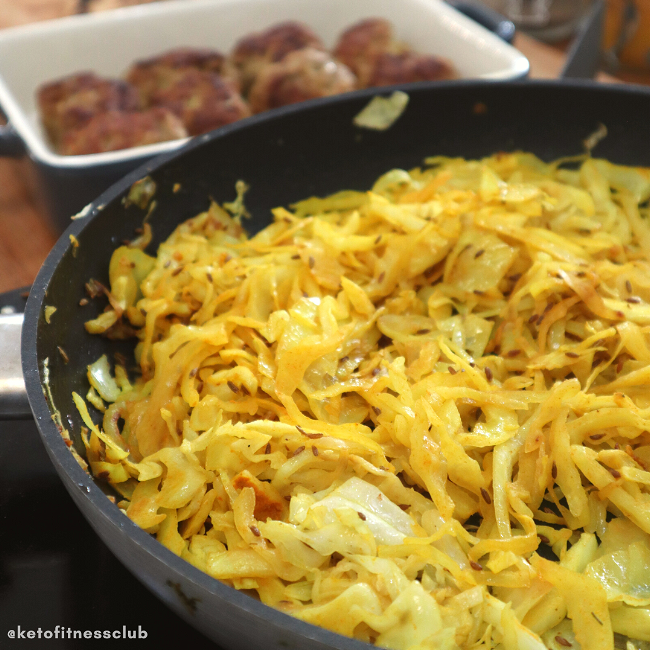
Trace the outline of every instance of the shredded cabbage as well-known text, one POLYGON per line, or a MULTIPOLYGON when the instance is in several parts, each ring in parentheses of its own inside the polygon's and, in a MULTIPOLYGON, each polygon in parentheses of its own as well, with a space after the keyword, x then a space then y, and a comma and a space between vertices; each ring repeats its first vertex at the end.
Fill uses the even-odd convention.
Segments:
POLYGON ((547 164, 524 152, 474 160, 432 157, 423 169, 389 171, 367 192, 344 191, 273 210, 274 222, 251 238, 242 230, 244 184, 235 202, 217 205, 178 227, 153 257, 134 247, 118 247, 109 266, 108 310, 86 326, 91 332, 120 337, 135 333, 138 376, 130 379, 122 361, 112 372, 106 356, 89 366, 89 400, 103 415, 103 427, 95 425, 82 397, 74 396, 88 430, 84 435, 89 465, 122 495, 120 509, 179 556, 234 588, 254 591, 263 602, 309 622, 384 647, 403 650, 451 648, 475 649, 614 648, 614 632, 649 641, 650 631, 650 170, 620 166, 586 157, 547 164))

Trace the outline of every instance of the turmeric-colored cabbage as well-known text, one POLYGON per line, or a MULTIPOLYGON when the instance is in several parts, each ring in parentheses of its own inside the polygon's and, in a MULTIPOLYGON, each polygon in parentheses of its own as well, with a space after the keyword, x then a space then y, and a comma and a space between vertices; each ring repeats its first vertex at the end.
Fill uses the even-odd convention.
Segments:
POLYGON ((113 372, 105 356, 89 367, 90 402, 103 413, 103 427, 95 425, 81 396, 74 395, 89 433, 84 436, 90 466, 121 494, 120 509, 179 556, 234 588, 255 591, 263 602, 309 622, 383 647, 402 649, 614 649, 614 632, 648 642, 650 631, 650 172, 586 157, 570 168, 517 152, 479 160, 433 157, 423 169, 387 171, 368 192, 341 191, 330 197, 313 197, 273 211, 273 223, 251 238, 242 229, 244 184, 239 184, 237 201, 210 209, 178 227, 152 258, 137 248, 119 247, 110 263, 109 309, 88 326, 89 331, 122 336, 137 333, 136 361, 142 374, 130 379, 121 361, 113 372))

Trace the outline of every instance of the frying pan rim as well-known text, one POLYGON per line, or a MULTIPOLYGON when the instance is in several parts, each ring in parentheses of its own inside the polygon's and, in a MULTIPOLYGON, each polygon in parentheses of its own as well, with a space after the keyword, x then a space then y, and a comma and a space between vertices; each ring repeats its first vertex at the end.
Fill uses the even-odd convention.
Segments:
POLYGON ((94 510, 128 536, 147 553, 198 587, 230 602, 260 623, 280 627, 304 638, 345 650, 364 650, 372 646, 365 643, 305 622, 264 604, 220 582, 179 557, 131 521, 112 503, 73 457, 51 418, 51 413, 42 389, 41 362, 37 354, 37 337, 48 286, 59 264, 72 245, 70 235, 77 236, 102 212, 102 208, 125 193, 134 182, 166 165, 169 161, 188 154, 195 149, 234 132, 268 122, 284 119, 296 112, 309 112, 325 105, 350 103, 377 95, 386 95, 398 89, 407 92, 453 92, 454 88, 467 87, 479 89, 500 87, 585 89, 609 94, 613 92, 619 95, 650 95, 650 88, 586 81, 528 80, 511 82, 458 80, 446 82, 426 82, 376 89, 368 89, 284 107, 242 120, 193 139, 181 148, 163 154, 147 162, 125 176, 105 191, 85 209, 85 216, 72 222, 56 243, 41 268, 34 282, 26 305, 21 347, 23 373, 29 401, 41 437, 58 471, 63 472, 78 486, 84 499, 89 499, 94 510))

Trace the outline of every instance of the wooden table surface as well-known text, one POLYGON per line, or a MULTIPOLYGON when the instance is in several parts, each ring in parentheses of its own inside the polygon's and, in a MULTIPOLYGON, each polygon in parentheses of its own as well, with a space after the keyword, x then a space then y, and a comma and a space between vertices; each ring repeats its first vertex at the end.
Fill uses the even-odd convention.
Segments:
MULTIPOLYGON (((0 158, 0 293, 30 284, 33 280, 47 254, 56 240, 56 235, 48 224, 47 218, 25 180, 25 162, 0 158)), ((12 25, 74 13, 81 4, 76 0, 0 0, 0 28, 12 25)), ((566 58, 562 50, 543 44, 519 32, 514 44, 531 62, 531 78, 557 78, 566 58)), ((130 0, 94 0, 95 6, 102 9, 119 4, 128 4, 130 0)), ((598 78, 603 81, 612 81, 611 77, 601 74, 598 78)))

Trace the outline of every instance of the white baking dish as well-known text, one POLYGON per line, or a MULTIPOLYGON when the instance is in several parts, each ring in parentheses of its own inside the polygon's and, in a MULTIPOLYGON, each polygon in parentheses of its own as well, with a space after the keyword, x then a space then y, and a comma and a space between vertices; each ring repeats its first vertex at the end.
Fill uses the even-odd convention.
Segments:
POLYGON ((373 16, 384 16, 394 24, 398 38, 420 51, 442 56, 452 61, 461 78, 512 79, 525 77, 529 67, 527 59, 513 47, 477 23, 439 0, 170 0, 99 13, 74 16, 0 31, 0 106, 11 127, 0 136, 0 154, 9 155, 22 147, 39 167, 44 183, 59 194, 69 180, 86 178, 86 182, 75 186, 73 194, 66 188, 64 197, 78 199, 60 206, 61 197, 54 199, 52 211, 63 214, 83 206, 120 176, 152 156, 179 147, 185 140, 179 140, 107 153, 78 156, 60 156, 50 148, 41 125, 35 99, 40 84, 80 71, 89 70, 108 77, 120 77, 133 62, 179 46, 209 47, 228 53, 240 36, 288 19, 299 20, 309 24, 328 46, 333 45, 341 31, 360 19, 373 16))

